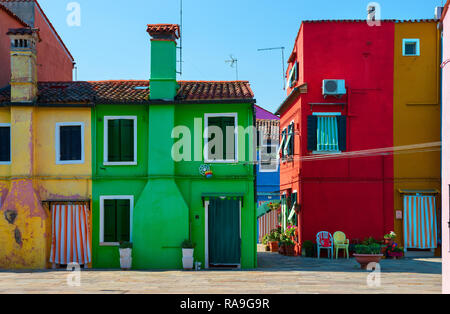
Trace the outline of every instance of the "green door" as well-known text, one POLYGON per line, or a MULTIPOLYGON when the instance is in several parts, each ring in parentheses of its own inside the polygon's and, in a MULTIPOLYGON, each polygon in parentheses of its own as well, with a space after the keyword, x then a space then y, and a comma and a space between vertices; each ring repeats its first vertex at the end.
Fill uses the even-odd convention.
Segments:
POLYGON ((214 198, 210 200, 208 216, 208 226, 209 260, 209 265, 240 265, 241 255, 240 219, 240 211, 239 200, 214 198))

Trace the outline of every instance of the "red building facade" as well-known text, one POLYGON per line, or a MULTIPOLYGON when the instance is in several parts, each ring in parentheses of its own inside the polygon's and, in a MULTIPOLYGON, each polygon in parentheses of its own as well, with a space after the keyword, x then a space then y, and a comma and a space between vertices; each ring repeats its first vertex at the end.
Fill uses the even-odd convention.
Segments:
POLYGON ((9 29, 22 28, 38 28, 41 41, 37 44, 37 59, 38 67, 37 71, 39 81, 72 81, 72 73, 74 66, 74 59, 71 54, 36 0, 0 0, 0 88, 9 84, 11 71, 10 66, 10 39, 6 34, 9 29))
POLYGON ((285 143, 292 137, 290 150, 281 149, 282 156, 280 168, 280 190, 286 201, 286 215, 299 225, 299 243, 308 240, 314 240, 319 231, 342 231, 351 239, 363 239, 370 236, 379 238, 393 229, 393 156, 366 151, 393 146, 393 79, 395 22, 383 22, 381 26, 371 27, 364 21, 306 21, 301 25, 289 63, 288 74, 289 85, 287 98, 277 111, 281 118, 280 128, 286 132, 285 143), (327 149, 321 149, 317 134, 318 126, 325 123, 338 132, 333 137, 334 143, 327 149), (323 97, 323 80, 345 80, 345 94, 323 97), (297 213, 292 215, 291 209, 297 213))

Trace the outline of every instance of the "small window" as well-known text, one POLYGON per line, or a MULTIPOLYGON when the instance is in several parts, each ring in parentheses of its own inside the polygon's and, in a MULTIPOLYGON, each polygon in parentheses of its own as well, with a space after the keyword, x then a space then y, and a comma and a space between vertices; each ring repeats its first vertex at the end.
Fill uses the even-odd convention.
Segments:
POLYGON ((84 123, 56 123, 56 164, 77 164, 84 163, 84 123))
POLYGON ((288 80, 289 86, 291 88, 295 86, 295 84, 298 80, 298 62, 295 62, 295 63, 291 69, 290 72, 288 80))
POLYGON ((340 113, 317 113, 308 117, 308 126, 307 124, 308 131, 308 150, 317 153, 339 153, 346 150, 346 117, 341 115, 340 113))
POLYGON ((283 130, 283 135, 282 144, 281 149, 282 147, 282 158, 292 156, 294 155, 294 148, 295 130, 295 126, 294 122, 291 122, 291 123, 288 127, 283 130))
POLYGON ((205 121, 206 128, 205 135, 205 161, 212 162, 237 162, 238 158, 237 155, 237 114, 205 114, 205 121))
POLYGON ((11 162, 11 129, 10 124, 0 124, 0 164, 10 164, 11 162))
POLYGON ((104 165, 137 165, 137 117, 133 116, 131 117, 105 117, 104 143, 105 147, 104 152, 104 165))
POLYGON ((420 40, 418 39, 404 39, 403 42, 403 56, 420 56, 420 40))
POLYGON ((110 243, 131 242, 132 240, 132 220, 133 196, 112 196, 110 197, 101 197, 100 201, 101 205, 100 220, 100 243, 110 243))

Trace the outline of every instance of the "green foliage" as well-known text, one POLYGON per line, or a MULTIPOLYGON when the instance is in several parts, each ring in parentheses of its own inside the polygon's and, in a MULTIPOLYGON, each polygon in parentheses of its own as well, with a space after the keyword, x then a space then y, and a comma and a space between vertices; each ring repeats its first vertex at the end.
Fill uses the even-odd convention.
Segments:
POLYGON ((268 240, 271 242, 279 242, 281 239, 281 228, 276 228, 278 229, 273 229, 269 235, 268 240))
POLYGON ((368 237, 370 238, 365 238, 363 242, 362 241, 362 245, 371 246, 369 245, 376 244, 380 244, 379 241, 376 240, 372 237, 368 237))
POLYGON ((355 245, 355 253, 358 254, 380 254, 381 252, 381 245, 377 243, 373 243, 368 245, 361 244, 363 245, 355 245))
POLYGON ((122 249, 126 249, 130 248, 131 249, 133 248, 133 244, 131 242, 127 242, 123 241, 121 243, 120 241, 119 248, 122 249))
POLYGON ((296 228, 295 226, 291 225, 289 225, 286 230, 285 232, 286 236, 290 237, 288 238, 295 236, 296 228))
POLYGON ((262 243, 265 245, 269 244, 267 243, 270 242, 270 234, 266 234, 266 236, 265 234, 262 240, 262 243))
POLYGON ((307 240, 308 241, 304 241, 302 246, 304 246, 302 247, 306 249, 305 250, 311 249, 315 249, 314 248, 315 245, 313 241, 307 240))
POLYGON ((193 249, 195 246, 191 240, 190 240, 187 239, 182 242, 181 247, 184 249, 193 249))

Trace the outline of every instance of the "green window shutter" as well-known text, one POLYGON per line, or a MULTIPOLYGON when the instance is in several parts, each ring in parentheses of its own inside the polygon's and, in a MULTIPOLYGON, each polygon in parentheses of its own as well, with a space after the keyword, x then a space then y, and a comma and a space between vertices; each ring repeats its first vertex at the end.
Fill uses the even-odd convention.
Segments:
POLYGON ((308 151, 316 151, 317 149, 317 131, 318 121, 317 116, 312 115, 307 117, 307 147, 308 151))
POLYGON ((346 116, 340 116, 339 118, 338 116, 339 135, 339 150, 341 151, 345 151, 347 150, 346 141, 346 134, 347 136, 346 127, 347 127, 346 116))
POLYGON ((120 120, 108 120, 108 161, 111 162, 117 162, 121 161, 121 156, 120 152, 121 152, 120 124, 120 120))
POLYGON ((117 200, 117 229, 116 233, 118 237, 118 241, 126 241, 126 242, 130 241, 130 200, 117 200))
MULTIPOLYGON (((218 117, 209 117, 208 120, 208 127, 216 126, 217 127, 221 129, 222 129, 222 122, 220 118, 218 117)), ((216 153, 216 146, 215 146, 211 148, 211 154, 215 155, 216 153)), ((214 134, 214 138, 211 133, 211 137, 209 137, 209 140, 212 140, 216 138, 217 134, 213 133, 214 134)), ((219 158, 221 158, 220 155, 219 158)))
POLYGON ((134 120, 128 119, 121 119, 120 122, 120 161, 125 162, 133 162, 135 158, 134 157, 134 120))
POLYGON ((81 153, 82 155, 82 148, 81 140, 82 142, 81 133, 81 126, 60 126, 60 160, 62 161, 81 160, 82 158, 81 153))
POLYGON ((118 242, 118 239, 116 231, 116 200, 104 200, 104 242, 118 242))
POLYGON ((235 121, 234 117, 226 117, 222 118, 222 127, 223 137, 224 141, 223 142, 224 160, 234 160, 235 158, 235 137, 234 133, 235 125, 235 121), (229 132, 226 130, 230 128, 229 132))

